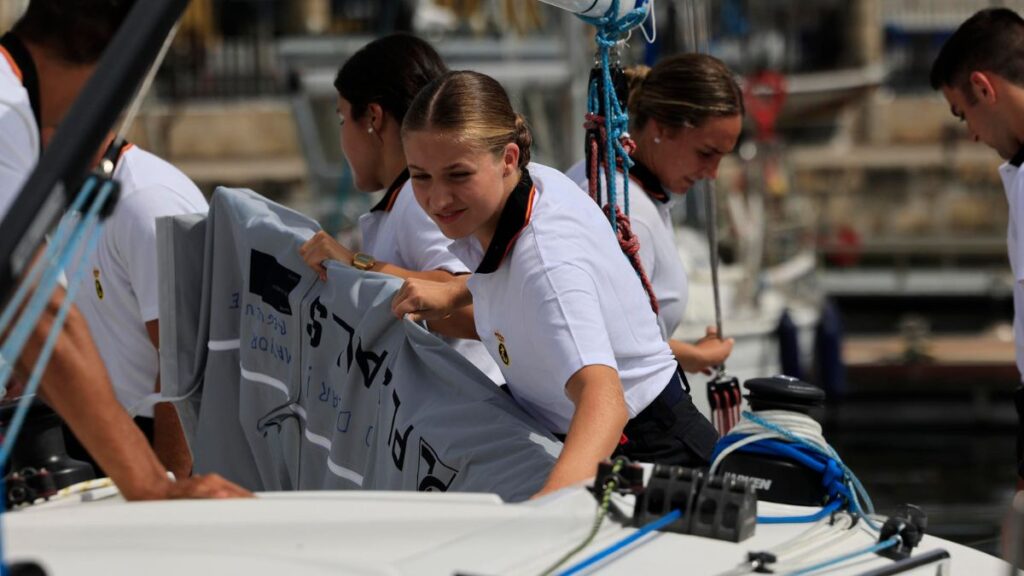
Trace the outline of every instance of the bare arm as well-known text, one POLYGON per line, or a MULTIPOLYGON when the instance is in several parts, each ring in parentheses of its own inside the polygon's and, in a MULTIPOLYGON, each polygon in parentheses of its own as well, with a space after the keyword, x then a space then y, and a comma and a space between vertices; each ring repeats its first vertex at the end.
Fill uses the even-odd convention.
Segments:
MULTIPOLYGON (((175 498, 216 498, 250 496, 249 492, 215 475, 193 478, 182 481, 172 482, 142 433, 116 399, 102 361, 93 342, 84 318, 76 308, 72 308, 44 375, 40 390, 41 397, 65 420, 84 446, 117 485, 127 500, 175 498)), ((22 370, 30 370, 41 349, 63 297, 59 291, 51 300, 47 311, 37 325, 19 362, 22 370)))
POLYGON ((691 344, 676 340, 669 340, 669 345, 677 361, 684 371, 692 373, 701 372, 710 373, 710 369, 722 365, 730 355, 735 341, 731 338, 724 340, 718 338, 716 329, 708 326, 705 337, 695 344, 691 344))
POLYGON ((432 330, 446 336, 467 339, 480 339, 477 334, 473 317, 472 296, 467 285, 470 274, 451 277, 446 282, 434 282, 426 280, 412 279, 407 280, 396 294, 392 303, 392 311, 397 317, 401 318, 408 314, 413 321, 426 320, 432 330))
MULTIPOLYGON (((193 463, 192 458, 179 417, 172 403, 162 402, 154 405, 154 429, 153 448, 159 459, 167 469, 174 473, 176 478, 185 478, 191 475, 193 463)), ((155 348, 159 351, 159 320, 153 320, 145 323, 149 337, 155 348)), ((160 393, 161 387, 158 373, 155 385, 155 391, 160 393)))
POLYGON ((577 371, 566 384, 566 392, 575 405, 575 410, 562 452, 538 496, 554 491, 594 476, 600 461, 611 456, 617 445, 629 418, 620 380, 616 369, 603 365, 589 365, 577 371))
MULTIPOLYGON (((324 260, 334 260, 350 266, 354 256, 354 252, 338 242, 324 231, 319 231, 299 248, 299 253, 305 263, 315 271, 322 281, 326 281, 326 269, 323 265, 324 260)), ((442 282, 451 278, 452 274, 443 270, 418 271, 406 269, 390 263, 377 261, 371 269, 372 271, 406 279, 415 278, 442 282)))
MULTIPOLYGON (((300 247, 300 255, 306 264, 317 273, 321 281, 326 281, 326 269, 323 265, 324 260, 335 260, 347 265, 351 264, 354 253, 323 231, 319 231, 300 247)), ((445 336, 468 339, 478 339, 475 329, 471 304, 459 307, 453 307, 430 317, 414 313, 411 318, 415 321, 428 320, 430 329, 445 336)), ((443 284, 454 281, 457 277, 444 270, 415 271, 385 262, 377 261, 370 270, 376 272, 386 274, 407 280, 422 281, 415 290, 430 290, 432 284, 443 284)), ((459 286, 464 289, 464 280, 459 280, 459 286)))

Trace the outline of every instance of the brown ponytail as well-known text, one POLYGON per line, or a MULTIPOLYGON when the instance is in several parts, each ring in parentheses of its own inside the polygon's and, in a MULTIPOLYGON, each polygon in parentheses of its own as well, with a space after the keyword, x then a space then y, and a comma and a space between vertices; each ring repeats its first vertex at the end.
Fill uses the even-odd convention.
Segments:
POLYGON ((533 142, 532 133, 524 117, 516 112, 515 117, 515 133, 514 142, 519 146, 520 154, 518 166, 521 168, 526 166, 530 162, 532 142, 533 142))
POLYGON ((519 168, 525 167, 530 160, 532 141, 532 135, 525 119, 514 111, 505 91, 497 81, 486 75, 471 71, 454 71, 446 74, 428 84, 415 98, 406 114, 402 127, 403 136, 411 132, 427 130, 441 132, 451 136, 457 141, 498 154, 510 143, 515 143, 520 149, 519 168))
POLYGON ((628 102, 632 102, 637 101, 640 96, 644 83, 651 70, 650 67, 643 65, 635 65, 622 70, 627 79, 628 95, 628 102))
POLYGON ((652 118, 667 127, 700 126, 707 118, 743 115, 744 109, 742 92, 728 67, 718 59, 704 54, 688 53, 671 56, 661 60, 652 68, 638 67, 626 70, 630 90, 628 106, 634 130, 642 127, 652 118))

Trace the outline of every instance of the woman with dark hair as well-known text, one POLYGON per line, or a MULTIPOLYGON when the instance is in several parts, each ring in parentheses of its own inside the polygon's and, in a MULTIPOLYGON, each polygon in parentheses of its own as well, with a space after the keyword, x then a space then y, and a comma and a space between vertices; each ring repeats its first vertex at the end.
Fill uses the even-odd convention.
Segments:
POLYGON ((696 409, 683 387, 675 359, 661 336, 646 293, 627 260, 620 256, 618 243, 601 209, 558 170, 529 162, 532 136, 522 117, 514 112, 502 87, 494 79, 475 72, 451 72, 428 85, 415 99, 402 126, 403 141, 416 199, 447 237, 455 239, 450 249, 475 273, 442 283, 408 278, 392 303, 396 315, 430 320, 472 303, 476 332, 498 364, 516 401, 554 434, 564 436, 565 446, 541 493, 548 492, 594 476, 598 462, 618 452, 639 460, 688 465, 706 465, 716 439, 714 428, 696 409))
MULTIPOLYGON (((378 272, 402 278, 420 278, 442 282, 469 271, 447 250, 450 242, 417 204, 412 194, 400 132, 407 109, 421 88, 448 70, 442 59, 428 43, 412 35, 394 34, 371 42, 354 54, 340 69, 335 81, 342 150, 352 171, 356 188, 365 192, 385 189, 384 198, 359 220, 362 236, 362 252, 354 252, 323 231, 318 232, 299 249, 303 260, 326 280, 325 260, 335 260, 361 270, 378 272)), ((448 342, 492 379, 500 383, 500 372, 478 341, 449 337, 448 342)), ((468 309, 459 311, 451 317, 432 321, 430 327, 445 334, 471 336, 472 311, 468 309)))
MULTIPOLYGON (((658 321, 663 335, 683 369, 688 372, 701 372, 722 364, 732 351, 733 340, 720 340, 714 328, 708 327, 706 336, 695 345, 670 339, 683 319, 688 297, 688 279, 678 253, 671 216, 672 196, 685 194, 698 180, 715 177, 722 157, 734 148, 742 127, 743 103, 742 92, 727 67, 717 59, 703 54, 680 54, 663 59, 652 68, 640 66, 626 69, 629 85, 628 107, 631 118, 631 133, 637 145, 629 175, 631 181, 630 196, 630 220, 640 245, 639 256, 658 302, 658 321)), ((565 173, 586 190, 590 185, 584 162, 580 162, 565 173)), ((617 199, 623 199, 624 178, 620 170, 616 175, 617 199)))

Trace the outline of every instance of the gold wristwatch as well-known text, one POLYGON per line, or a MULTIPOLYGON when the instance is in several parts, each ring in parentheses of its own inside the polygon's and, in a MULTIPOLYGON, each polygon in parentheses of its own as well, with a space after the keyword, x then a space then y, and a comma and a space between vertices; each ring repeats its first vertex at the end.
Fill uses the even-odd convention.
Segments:
POLYGON ((352 267, 362 271, 370 270, 375 266, 376 262, 375 258, 368 254, 360 252, 358 252, 353 255, 352 263, 352 267))

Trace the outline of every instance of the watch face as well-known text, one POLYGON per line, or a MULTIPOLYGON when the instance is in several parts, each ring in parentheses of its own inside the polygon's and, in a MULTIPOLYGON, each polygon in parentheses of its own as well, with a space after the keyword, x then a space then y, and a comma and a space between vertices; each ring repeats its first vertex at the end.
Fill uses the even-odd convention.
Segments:
POLYGON ((353 258, 353 266, 360 270, 367 270, 373 267, 375 263, 375 259, 370 255, 363 253, 357 253, 353 258))

